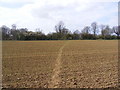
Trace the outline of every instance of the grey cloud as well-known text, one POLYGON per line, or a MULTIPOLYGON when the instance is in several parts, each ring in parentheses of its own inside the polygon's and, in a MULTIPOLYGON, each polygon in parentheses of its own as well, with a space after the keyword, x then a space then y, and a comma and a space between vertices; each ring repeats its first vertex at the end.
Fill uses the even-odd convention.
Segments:
POLYGON ((69 15, 69 16, 73 14, 71 13, 75 13, 73 9, 77 6, 73 5, 69 6, 55 5, 45 5, 45 6, 37 8, 34 8, 31 13, 33 13, 31 14, 35 17, 42 18, 46 19, 44 18, 49 19, 58 18, 61 17, 59 18, 64 17, 68 15, 69 15))

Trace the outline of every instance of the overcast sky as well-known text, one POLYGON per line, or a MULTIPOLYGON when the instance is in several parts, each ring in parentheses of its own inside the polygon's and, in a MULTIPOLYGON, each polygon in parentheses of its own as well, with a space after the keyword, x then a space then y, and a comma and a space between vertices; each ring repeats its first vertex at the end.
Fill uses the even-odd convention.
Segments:
POLYGON ((112 26, 110 27, 118 25, 118 0, 0 0, 0 26, 5 25, 9 27, 11 27, 12 24, 16 24, 17 26, 17 28, 27 28, 30 30, 35 30, 36 28, 40 28, 45 33, 53 32, 55 31, 54 27, 59 21, 63 21, 64 22, 66 27, 72 31, 79 30, 80 30, 85 26, 90 26, 91 23, 95 21, 100 25, 100 24, 104 24, 112 26))

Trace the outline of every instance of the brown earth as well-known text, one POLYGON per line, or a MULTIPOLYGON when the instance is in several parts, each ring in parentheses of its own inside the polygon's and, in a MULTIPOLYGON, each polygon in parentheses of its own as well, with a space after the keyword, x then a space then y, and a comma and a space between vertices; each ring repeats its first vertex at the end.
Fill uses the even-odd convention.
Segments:
POLYGON ((15 88, 100 88, 113 87, 117 87, 118 83, 118 41, 116 40, 73 40, 69 41, 4 41, 3 44, 3 63, 2 67, 3 71, 3 87, 8 88, 14 87, 15 88))

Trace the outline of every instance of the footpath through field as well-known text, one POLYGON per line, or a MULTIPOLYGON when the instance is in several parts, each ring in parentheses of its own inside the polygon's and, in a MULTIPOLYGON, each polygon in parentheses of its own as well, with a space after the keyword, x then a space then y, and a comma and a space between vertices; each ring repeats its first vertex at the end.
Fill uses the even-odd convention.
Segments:
POLYGON ((62 65, 61 64, 62 53, 63 49, 66 45, 68 42, 69 41, 65 42, 65 43, 59 50, 58 56, 55 63, 55 67, 53 71, 54 74, 53 75, 51 79, 51 81, 49 85, 49 88, 59 88, 59 84, 61 80, 59 74, 60 74, 62 65))

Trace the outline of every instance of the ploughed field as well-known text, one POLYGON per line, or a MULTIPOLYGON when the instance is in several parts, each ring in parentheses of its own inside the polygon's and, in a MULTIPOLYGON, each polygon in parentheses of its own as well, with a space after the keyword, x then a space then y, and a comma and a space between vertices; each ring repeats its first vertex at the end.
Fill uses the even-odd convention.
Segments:
POLYGON ((2 79, 2 86, 5 88, 102 88, 113 87, 117 87, 118 83, 118 41, 116 40, 65 40, 61 41, 57 40, 59 41, 3 41, 3 48, 2 71, 3 76, 2 79))

